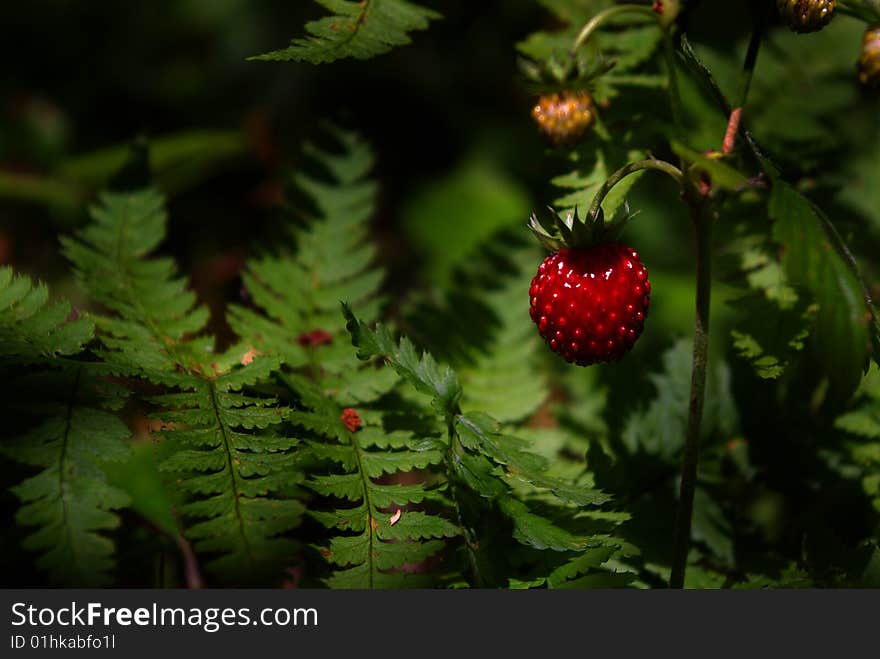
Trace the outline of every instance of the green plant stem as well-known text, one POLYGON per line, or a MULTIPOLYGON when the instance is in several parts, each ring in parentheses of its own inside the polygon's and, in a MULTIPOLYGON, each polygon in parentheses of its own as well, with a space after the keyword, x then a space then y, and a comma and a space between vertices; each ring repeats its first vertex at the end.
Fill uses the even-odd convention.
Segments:
POLYGON ((674 179, 683 190, 686 182, 685 176, 679 168, 672 164, 662 160, 652 158, 627 164, 612 174, 603 184, 597 192, 592 201, 587 217, 591 222, 597 218, 602 203, 613 187, 627 176, 642 170, 652 169, 665 173, 674 179))
MULTIPOLYGON (((756 17, 755 26, 751 35, 744 62, 737 107, 744 108, 748 96, 756 65, 764 30, 765 18, 763 14, 756 17)), ((759 12, 764 8, 754 10, 759 12)))
POLYGON ((683 588, 691 535, 694 497, 698 472, 700 435, 705 390, 708 355, 709 321, 711 290, 711 220, 702 201, 695 200, 690 203, 697 244, 696 286, 696 307, 693 352, 693 366, 689 404, 688 421, 682 465, 680 493, 674 528, 672 567, 669 584, 671 588, 683 588))
POLYGON ((570 52, 575 53, 579 48, 585 44, 596 30, 604 23, 615 16, 625 13, 639 13, 648 15, 659 20, 659 16, 648 6, 644 5, 619 5, 605 9, 597 14, 585 24, 577 36, 570 52))

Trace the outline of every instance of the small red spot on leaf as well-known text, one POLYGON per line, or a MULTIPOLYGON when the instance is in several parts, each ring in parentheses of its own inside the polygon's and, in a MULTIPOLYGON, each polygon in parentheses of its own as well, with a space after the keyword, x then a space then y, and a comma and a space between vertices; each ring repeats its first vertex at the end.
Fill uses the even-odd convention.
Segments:
POLYGON ((332 342, 333 338, 332 334, 322 329, 317 329, 302 334, 297 338, 297 342, 304 347, 315 347, 328 344, 332 342))
POLYGON ((356 410, 352 408, 345 408, 342 412, 340 417, 343 424, 350 432, 355 432, 361 428, 362 424, 362 420, 356 410))

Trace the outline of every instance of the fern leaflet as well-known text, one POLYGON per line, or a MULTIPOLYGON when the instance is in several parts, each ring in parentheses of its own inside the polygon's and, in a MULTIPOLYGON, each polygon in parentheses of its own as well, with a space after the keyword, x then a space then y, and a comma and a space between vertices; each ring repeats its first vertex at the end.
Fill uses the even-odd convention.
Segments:
POLYGON ((304 61, 313 64, 327 63, 348 57, 363 60, 388 52, 394 47, 411 44, 409 32, 427 29, 430 21, 441 17, 436 12, 404 0, 362 0, 358 2, 347 0, 315 0, 321 5, 335 14, 306 24, 305 28, 310 37, 293 39, 289 47, 253 57, 250 59, 273 61, 304 61))

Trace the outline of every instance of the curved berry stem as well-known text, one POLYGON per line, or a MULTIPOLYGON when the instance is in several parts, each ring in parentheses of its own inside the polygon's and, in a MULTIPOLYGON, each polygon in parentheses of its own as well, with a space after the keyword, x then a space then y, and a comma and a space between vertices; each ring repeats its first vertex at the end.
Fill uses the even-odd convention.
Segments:
POLYGON ((604 23, 608 20, 620 14, 627 13, 636 13, 647 14, 659 21, 659 15, 648 6, 627 4, 623 5, 613 6, 602 11, 595 15, 591 20, 586 23, 577 36, 571 50, 572 54, 585 44, 596 30, 604 23))
POLYGON ((700 435, 708 358, 709 320, 711 292, 711 218, 706 211, 705 203, 698 200, 689 201, 696 237, 697 254, 696 275, 696 307, 693 352, 693 362, 688 419, 682 465, 680 493, 674 528, 672 569, 669 584, 670 588, 683 588, 685 572, 690 545, 694 498, 698 470, 700 435))
POLYGON ((627 164, 612 174, 603 184, 597 192, 593 199, 587 215, 588 221, 596 221, 602 203, 615 185, 629 175, 643 170, 652 169, 665 173, 675 180, 683 191, 687 182, 685 176, 679 168, 672 164, 662 160, 652 158, 627 164))

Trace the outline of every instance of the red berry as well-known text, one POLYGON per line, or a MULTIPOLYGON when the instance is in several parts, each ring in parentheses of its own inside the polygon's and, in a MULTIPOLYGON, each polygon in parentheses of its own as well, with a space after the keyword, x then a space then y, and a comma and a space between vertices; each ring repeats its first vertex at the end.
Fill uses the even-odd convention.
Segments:
POLYGON ((647 271, 634 249, 618 243, 606 243, 584 248, 564 248, 543 260, 530 286, 530 314, 541 335, 554 351, 570 362, 585 366, 600 362, 616 362, 630 349, 641 334, 648 310, 651 287, 647 271))

